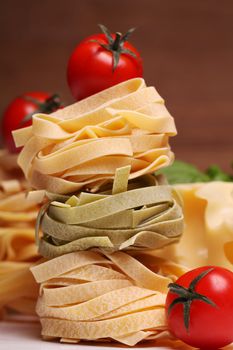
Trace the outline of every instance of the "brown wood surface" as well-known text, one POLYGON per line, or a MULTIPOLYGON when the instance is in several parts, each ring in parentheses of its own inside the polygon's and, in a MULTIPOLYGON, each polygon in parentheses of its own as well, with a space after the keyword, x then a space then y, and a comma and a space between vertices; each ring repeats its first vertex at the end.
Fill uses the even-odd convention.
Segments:
POLYGON ((203 168, 212 163, 218 163, 229 170, 229 164, 233 159, 233 0, 227 0, 65 0, 9 0, 5 1, 1 0, 0 5, 0 86, 1 90, 0 113, 14 96, 26 91, 39 89, 54 92, 59 92, 67 103, 73 102, 66 84, 66 62, 73 48, 82 38, 98 31, 96 23, 103 23, 114 31, 126 31, 129 27, 137 26, 138 28, 131 41, 138 47, 144 59, 145 77, 148 84, 153 84, 166 100, 167 106, 175 117, 179 133, 171 142, 178 158, 193 162, 203 168))

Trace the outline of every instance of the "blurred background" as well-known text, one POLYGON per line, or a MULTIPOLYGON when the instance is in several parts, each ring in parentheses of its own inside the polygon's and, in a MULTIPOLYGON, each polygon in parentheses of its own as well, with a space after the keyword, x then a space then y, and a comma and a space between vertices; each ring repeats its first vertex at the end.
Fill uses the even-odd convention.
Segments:
POLYGON ((165 99, 169 110, 176 120, 179 135, 172 140, 172 146, 176 153, 177 158, 192 162, 203 169, 213 163, 219 164, 226 170, 230 170, 230 164, 233 160, 233 0, 227 0, 110 0, 8 0, 0 2, 0 89, 1 93, 0 106, 1 115, 6 106, 14 97, 30 90, 42 90, 59 93, 67 104, 73 101, 66 82, 66 65, 71 52, 79 41, 87 36, 100 31, 96 24, 103 23, 113 31, 125 32, 130 28, 136 26, 138 30, 132 35, 131 40, 141 53, 144 63, 144 76, 148 84, 154 85, 165 99))

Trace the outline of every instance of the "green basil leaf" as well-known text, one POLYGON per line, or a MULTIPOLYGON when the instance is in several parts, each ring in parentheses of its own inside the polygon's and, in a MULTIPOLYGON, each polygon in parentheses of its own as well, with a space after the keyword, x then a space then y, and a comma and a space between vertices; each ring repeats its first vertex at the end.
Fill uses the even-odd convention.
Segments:
POLYGON ((233 176, 224 172, 219 166, 215 165, 210 166, 205 172, 200 171, 199 169, 192 164, 188 163, 178 160, 176 160, 172 165, 157 172, 156 174, 164 174, 167 178, 167 179, 170 184, 189 183, 201 182, 218 181, 233 181, 233 176))
POLYGON ((209 180, 209 176, 203 173, 197 169, 194 165, 178 160, 176 160, 172 165, 159 171, 158 173, 163 174, 167 177, 168 182, 171 184, 183 183, 204 182, 208 182, 209 180))

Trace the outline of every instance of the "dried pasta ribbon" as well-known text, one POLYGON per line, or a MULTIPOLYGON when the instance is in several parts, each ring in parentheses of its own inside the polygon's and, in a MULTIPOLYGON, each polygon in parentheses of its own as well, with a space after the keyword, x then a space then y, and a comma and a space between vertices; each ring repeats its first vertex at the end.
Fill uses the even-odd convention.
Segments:
POLYGON ((34 227, 38 212, 38 207, 37 203, 31 200, 28 201, 26 197, 26 190, 19 180, 5 180, 0 182, 0 187, 3 189, 0 192, 0 261, 28 261, 32 260, 38 255, 36 249, 34 235, 34 227))
MULTIPOLYGON (((106 249, 110 251, 134 249, 157 249, 174 242, 178 241, 183 229, 183 216, 178 197, 175 196, 171 187, 167 185, 155 185, 157 180, 153 175, 149 177, 151 186, 144 187, 140 187, 140 183, 128 182, 128 178, 130 171, 130 167, 126 167, 117 169, 113 184, 112 191, 99 192, 98 194, 81 192, 78 196, 65 197, 65 202, 59 201, 53 201, 44 208, 42 208, 37 221, 37 240, 39 243, 39 251, 45 258, 53 258, 60 255, 79 250, 86 250, 96 247, 106 249), (39 239, 38 232, 40 224, 44 235, 39 239)), ((143 182, 140 178, 141 186, 143 186, 143 182)))
POLYGON ((35 314, 35 309, 32 308, 33 305, 35 307, 39 289, 34 280, 29 270, 30 267, 32 267, 32 263, 28 262, 27 263, 21 262, 12 262, 2 261, 0 264, 0 310, 3 306, 17 311, 21 311, 24 313, 35 314))
POLYGON ((39 114, 33 115, 33 126, 15 131, 14 136, 17 146, 24 146, 18 160, 20 166, 32 186, 37 189, 44 189, 59 194, 65 194, 88 188, 97 191, 105 183, 112 182, 116 169, 129 165, 131 166, 129 177, 131 179, 153 172, 162 167, 169 165, 174 158, 168 142, 169 137, 176 134, 175 122, 164 105, 164 101, 153 87, 147 87, 143 79, 135 78, 112 87, 88 98, 49 115, 39 114))
POLYGON ((63 342, 77 342, 81 340, 108 340, 115 341, 132 346, 143 340, 156 337, 166 331, 165 313, 164 309, 167 289, 168 284, 186 271, 183 267, 162 259, 151 256, 150 261, 154 264, 152 269, 146 267, 148 255, 140 252, 134 257, 127 253, 119 252, 110 254, 105 251, 95 251, 75 252, 64 255, 35 266, 31 270, 37 281, 41 283, 41 290, 37 305, 37 310, 42 326, 42 335, 45 339, 59 338, 63 342))
POLYGON ((34 228, 39 208, 37 202, 32 199, 28 200, 26 199, 27 186, 17 165, 16 161, 16 157, 10 154, 6 151, 1 151, 0 154, 0 309, 8 310, 10 309, 22 314, 35 314, 35 306, 38 293, 38 287, 32 277, 29 269, 38 257, 37 248, 35 244, 35 232, 34 228))

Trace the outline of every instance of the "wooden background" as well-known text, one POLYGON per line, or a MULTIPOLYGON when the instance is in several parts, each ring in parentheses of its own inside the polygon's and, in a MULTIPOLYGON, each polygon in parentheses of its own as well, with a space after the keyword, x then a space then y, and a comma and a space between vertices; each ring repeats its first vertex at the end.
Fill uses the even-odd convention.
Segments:
POLYGON ((178 158, 193 162, 203 168, 212 163, 217 163, 228 169, 233 156, 233 0, 76 0, 0 0, 0 92, 0 113, 10 100, 17 95, 30 90, 44 90, 60 93, 66 103, 73 102, 66 84, 66 64, 71 51, 82 38, 98 31, 97 24, 102 22, 113 31, 125 31, 134 25, 138 28, 131 40, 140 51, 144 61, 145 78, 148 84, 153 84, 165 99, 169 109, 176 119, 179 135, 171 141, 178 158))

